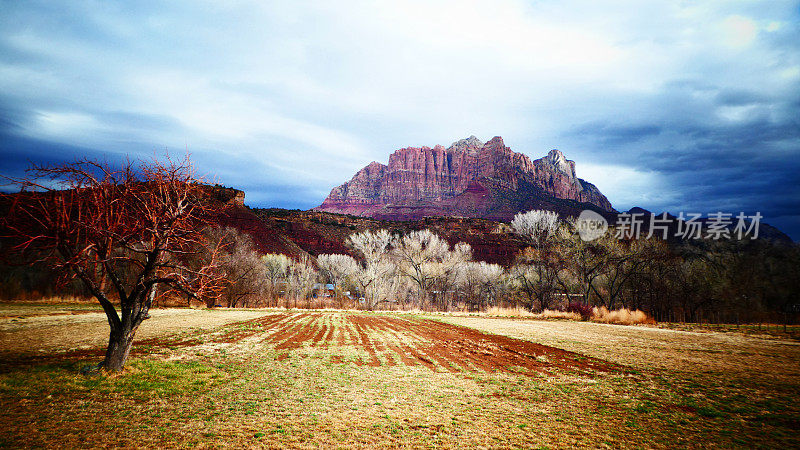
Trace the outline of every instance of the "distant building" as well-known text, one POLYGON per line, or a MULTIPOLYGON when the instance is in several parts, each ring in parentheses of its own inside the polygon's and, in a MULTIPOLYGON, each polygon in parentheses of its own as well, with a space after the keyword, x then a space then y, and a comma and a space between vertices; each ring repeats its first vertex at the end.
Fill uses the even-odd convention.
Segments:
POLYGON ((335 285, 329 283, 327 284, 315 283, 312 289, 312 298, 318 298, 335 297, 335 285))

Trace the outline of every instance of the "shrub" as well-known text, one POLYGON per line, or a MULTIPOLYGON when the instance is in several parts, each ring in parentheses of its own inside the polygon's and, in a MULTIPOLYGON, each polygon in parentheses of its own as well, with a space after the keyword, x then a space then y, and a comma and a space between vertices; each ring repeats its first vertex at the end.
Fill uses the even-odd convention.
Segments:
POLYGON ((525 308, 517 307, 510 308, 504 307, 495 306, 491 306, 486 309, 486 315, 490 316, 511 317, 535 317, 536 315, 525 308))
POLYGON ((541 314, 537 315, 538 318, 549 319, 561 319, 572 320, 577 321, 582 320, 582 316, 577 313, 573 312, 569 312, 554 310, 545 309, 541 314))
POLYGON ((644 312, 639 310, 634 310, 632 311, 626 308, 622 308, 618 310, 610 311, 602 305, 600 308, 593 308, 591 320, 595 322, 619 324, 629 325, 636 324, 653 324, 656 322, 644 312))
POLYGON ((589 305, 578 302, 570 302, 566 309, 567 312, 574 313, 580 315, 583 320, 587 320, 592 317, 593 310, 591 306, 589 305))

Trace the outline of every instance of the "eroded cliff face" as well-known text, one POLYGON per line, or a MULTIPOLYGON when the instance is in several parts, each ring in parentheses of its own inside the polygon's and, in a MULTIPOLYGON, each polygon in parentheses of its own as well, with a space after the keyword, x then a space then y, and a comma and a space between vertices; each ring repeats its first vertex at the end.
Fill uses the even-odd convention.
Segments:
POLYGON ((446 149, 442 146, 399 149, 390 156, 388 166, 374 162, 362 169, 348 182, 333 189, 330 194, 316 210, 396 220, 418 219, 427 216, 448 216, 481 217, 508 221, 518 212, 540 207, 570 214, 563 209, 579 208, 578 202, 590 204, 603 211, 613 211, 611 204, 595 186, 576 177, 574 161, 567 160, 559 150, 553 150, 545 157, 532 161, 526 155, 514 152, 505 146, 501 137, 496 137, 485 143, 473 136, 456 142, 446 149), (569 205, 558 200, 574 201, 576 205, 569 205))

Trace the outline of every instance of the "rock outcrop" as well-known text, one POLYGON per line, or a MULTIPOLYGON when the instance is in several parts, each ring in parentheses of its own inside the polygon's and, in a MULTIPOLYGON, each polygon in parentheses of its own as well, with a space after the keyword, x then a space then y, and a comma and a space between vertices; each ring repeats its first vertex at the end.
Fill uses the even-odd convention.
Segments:
POLYGON ((224 207, 230 205, 244 206, 245 192, 237 189, 236 189, 219 185, 208 185, 206 189, 210 196, 215 200, 222 203, 224 207))
POLYGON ((334 188, 322 204, 315 210, 394 220, 408 220, 431 216, 480 217, 497 220, 509 220, 518 212, 538 208, 549 209, 572 215, 587 207, 603 212, 614 212, 611 204, 594 185, 576 177, 574 161, 567 160, 559 150, 553 150, 545 157, 532 161, 526 155, 514 152, 505 146, 501 137, 496 137, 485 143, 473 136, 454 142, 448 149, 442 146, 399 149, 390 156, 388 166, 374 161, 361 170, 348 182, 334 188))

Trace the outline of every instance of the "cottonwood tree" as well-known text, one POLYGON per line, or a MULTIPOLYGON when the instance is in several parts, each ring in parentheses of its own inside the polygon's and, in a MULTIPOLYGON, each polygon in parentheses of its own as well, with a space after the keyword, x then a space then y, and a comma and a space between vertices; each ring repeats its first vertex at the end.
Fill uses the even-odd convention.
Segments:
POLYGON ((365 309, 372 310, 382 303, 397 303, 411 288, 407 279, 399 275, 394 264, 387 259, 382 261, 377 265, 373 266, 380 274, 369 287, 365 299, 365 309))
POLYGON ((490 301, 494 300, 502 282, 504 271, 502 267, 496 264, 490 264, 483 261, 476 262, 466 262, 459 266, 458 275, 458 286, 465 295, 470 304, 479 309, 483 309, 490 301))
POLYGON ((314 282, 317 277, 317 273, 310 260, 307 255, 303 255, 299 260, 293 261, 288 270, 287 283, 287 290, 290 294, 291 299, 294 301, 294 307, 297 307, 297 301, 303 299, 307 299, 313 288, 314 282))
POLYGON ((706 258, 690 258, 681 263, 672 281, 678 294, 677 301, 681 312, 682 320, 695 321, 703 320, 699 312, 714 305, 715 281, 719 279, 714 272, 713 264, 706 258))
POLYGON ((348 245, 363 256, 364 264, 354 277, 364 297, 368 309, 372 309, 378 302, 391 300, 377 293, 393 292, 397 294, 404 283, 395 278, 399 276, 409 279, 417 289, 417 301, 420 306, 428 299, 428 294, 434 284, 439 283, 441 291, 446 292, 455 281, 455 267, 465 261, 471 259, 471 247, 464 243, 458 243, 451 252, 448 242, 427 229, 409 233, 401 237, 393 237, 387 230, 369 231, 352 234, 348 240, 348 245))
POLYGON ((560 284, 565 285, 574 284, 581 295, 584 304, 589 305, 591 295, 601 296, 597 289, 597 280, 603 277, 612 262, 612 255, 609 248, 613 244, 614 237, 608 234, 592 241, 585 241, 578 235, 574 219, 568 222, 569 229, 562 243, 562 251, 569 274, 559 274, 560 284), (567 279, 571 275, 576 283, 570 283, 567 279))
POLYGON ((646 259, 636 274, 631 278, 625 297, 624 304, 630 309, 649 310, 650 314, 657 320, 669 320, 673 315, 671 311, 675 300, 668 281, 675 278, 675 273, 679 265, 679 259, 677 255, 669 250, 667 243, 661 240, 649 240, 652 247, 646 254, 646 259))
POLYGON ((386 292, 385 286, 378 286, 382 280, 392 277, 395 267, 389 260, 389 253, 393 240, 391 234, 385 229, 374 231, 367 231, 355 233, 348 237, 346 244, 363 256, 364 262, 353 275, 353 279, 363 297, 367 309, 372 310, 380 300, 379 292, 386 292))
POLYGON ((638 273, 647 260, 650 240, 642 238, 629 240, 609 239, 604 243, 608 253, 608 265, 603 275, 596 280, 600 288, 599 297, 600 302, 609 309, 615 309, 629 285, 629 281, 638 273))
POLYGON ((264 267, 264 273, 266 284, 267 295, 271 306, 277 306, 277 302, 279 295, 281 286, 285 287, 292 261, 289 257, 283 254, 279 254, 269 253, 261 257, 261 261, 264 267))
MULTIPOLYGON (((465 264, 472 260, 472 247, 468 244, 463 242, 459 242, 454 246, 452 251, 448 251, 440 261, 430 263, 428 268, 433 279, 432 284, 435 295, 437 290, 439 294, 433 296, 434 303, 437 303, 438 309, 443 310, 449 309, 448 296, 449 292, 454 294, 458 286, 459 275, 465 264)), ((457 295, 451 295, 455 302, 457 295)))
POLYGON ((525 297, 525 305, 528 310, 534 311, 536 307, 536 303, 539 297, 539 272, 530 264, 517 262, 511 267, 509 273, 513 289, 518 293, 522 293, 525 297))
POLYGON ((523 249, 517 257, 517 263, 513 270, 514 276, 518 285, 528 298, 528 308, 533 310, 536 299, 541 309, 547 309, 554 299, 558 284, 558 274, 563 268, 563 261, 559 256, 552 242, 557 235, 559 225, 558 214, 552 211, 536 210, 517 214, 512 221, 512 227, 516 233, 526 238, 532 246, 523 249))
POLYGON ((373 263, 384 259, 392 244, 393 240, 392 236, 386 229, 381 229, 376 231, 366 231, 352 234, 347 239, 346 244, 361 254, 367 264, 373 263))
POLYGON ((395 276, 395 266, 385 260, 379 260, 360 267, 353 277, 354 283, 363 299, 363 305, 368 310, 373 310, 384 298, 379 294, 389 292, 387 287, 395 276))
POLYGON ((395 240, 392 251, 393 256, 397 262, 397 271, 413 281, 417 288, 418 296, 417 300, 420 307, 427 301, 430 288, 441 270, 440 264, 444 262, 450 255, 449 244, 430 230, 426 229, 411 232, 401 238, 395 240))
POLYGON ((34 251, 69 278, 78 278, 103 307, 110 328, 109 341, 105 357, 98 367, 110 371, 121 371, 128 357, 135 334, 151 307, 157 285, 179 290, 199 298, 218 296, 222 283, 216 263, 216 248, 206 264, 191 270, 180 262, 202 245, 204 228, 209 225, 206 219, 211 207, 187 157, 184 161, 142 163, 136 167, 130 163, 117 170, 108 164, 84 160, 65 165, 33 167, 26 178, 12 180, 22 191, 12 196, 9 212, 3 222, 20 252, 34 251))
POLYGON ((256 250, 252 239, 249 235, 230 227, 213 227, 210 232, 210 244, 221 246, 224 250, 219 260, 219 266, 226 282, 225 286, 221 293, 221 300, 230 307, 257 306, 262 300, 267 289, 266 271, 260 255, 256 250))
POLYGON ((539 251, 532 247, 525 248, 517 255, 516 262, 512 267, 509 274, 512 278, 515 286, 526 295, 528 310, 535 311, 537 303, 540 310, 552 308, 560 283, 559 275, 564 268, 564 261, 556 251, 539 251))
POLYGON ((352 256, 341 254, 321 254, 317 256, 317 262, 322 276, 325 282, 331 282, 334 286, 335 292, 341 303, 342 291, 342 287, 352 280, 355 275, 361 268, 357 261, 352 256))
POLYGON ((538 210, 531 210, 531 211, 516 214, 511 223, 514 232, 529 239, 537 249, 541 248, 550 238, 554 236, 558 228, 559 221, 557 213, 552 211, 538 210))

